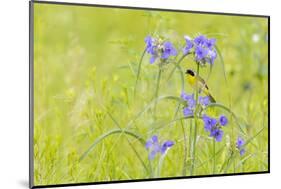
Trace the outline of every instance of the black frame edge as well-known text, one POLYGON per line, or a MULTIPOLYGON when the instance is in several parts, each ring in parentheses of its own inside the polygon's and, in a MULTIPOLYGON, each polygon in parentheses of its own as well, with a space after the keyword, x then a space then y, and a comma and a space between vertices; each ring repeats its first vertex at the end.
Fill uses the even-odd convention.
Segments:
POLYGON ((34 6, 33 1, 29 1, 29 188, 33 188, 34 186, 34 148, 33 143, 34 137, 33 133, 34 133, 33 127, 34 129, 34 113, 33 108, 34 92, 33 94, 34 88, 33 84, 34 80, 33 78, 34 72, 33 74, 33 69, 34 41, 34 6))
POLYGON ((270 16, 266 19, 268 19, 268 171, 270 174, 270 128, 271 130, 270 121, 270 16))

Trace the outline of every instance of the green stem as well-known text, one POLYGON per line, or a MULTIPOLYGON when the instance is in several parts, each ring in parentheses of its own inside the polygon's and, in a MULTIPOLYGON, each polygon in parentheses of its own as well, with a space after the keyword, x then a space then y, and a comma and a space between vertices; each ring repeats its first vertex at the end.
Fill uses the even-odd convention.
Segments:
POLYGON ((190 120, 190 124, 189 135, 189 159, 193 158, 192 157, 192 136, 193 124, 193 120, 190 120))
POLYGON ((167 154, 163 154, 160 158, 158 163, 157 172, 157 176, 159 179, 161 175, 161 171, 164 159, 166 155, 167 154))
POLYGON ((215 167, 216 169, 216 150, 215 146, 216 148, 215 141, 215 137, 213 140, 213 173, 214 175, 216 171, 215 167))
MULTIPOLYGON (((224 171, 224 173, 228 173, 227 172, 230 166, 233 162, 234 159, 236 159, 237 153, 233 154, 235 153, 233 152, 230 157, 229 160, 229 162, 227 162, 227 166, 224 171)), ((253 140, 258 136, 259 136, 260 132, 261 134, 262 132, 265 127, 262 128, 262 129, 258 131, 255 135, 251 137, 245 142, 244 147, 245 147, 253 140)), ((239 157, 239 152, 238 155, 239 157)))
MULTIPOLYGON (((158 97, 159 88, 162 71, 160 66, 159 68, 159 71, 158 72, 156 86, 155 95, 154 96, 156 100, 158 97)), ((156 117, 157 103, 157 101, 155 101, 154 110, 154 119, 156 117)))
POLYGON ((181 121, 181 125, 184 139, 184 155, 183 164, 182 175, 185 176, 186 174, 186 166, 187 152, 187 141, 185 129, 183 123, 182 119, 181 121))
MULTIPOLYGON (((231 90, 228 86, 228 84, 226 76, 225 65, 224 60, 221 53, 219 48, 216 45, 215 47, 218 54, 218 56, 220 60, 223 70, 223 74, 226 85, 227 93, 229 100, 229 107, 231 110, 232 106, 232 103, 231 90)), ((236 171, 235 169, 236 165, 236 161, 234 158, 233 169, 234 174, 236 171)), ((233 140, 234 138, 234 128, 232 126, 231 136, 233 140)), ((231 118, 230 122, 232 120, 232 116, 231 118)), ((234 143, 234 141, 230 141, 233 143, 234 143)))
POLYGON ((174 72, 181 62, 187 55, 183 55, 175 64, 174 68, 173 69, 170 73, 167 80, 168 82, 172 76, 174 72))
MULTIPOLYGON (((198 126, 197 128, 198 122, 198 114, 197 116, 199 94, 199 90, 197 89, 199 89, 198 82, 196 82, 196 88, 195 92, 196 98, 196 105, 194 113, 195 120, 194 131, 193 141, 192 156, 192 162, 190 171, 190 175, 192 176, 194 171, 195 160, 196 152, 196 146, 197 132, 198 126)), ((197 64, 197 74, 199 77, 199 70, 200 66, 198 62, 197 64)))
POLYGON ((138 66, 137 74, 134 88, 134 97, 136 93, 137 84, 139 79, 140 74, 141 66, 144 56, 146 52, 146 48, 145 48, 141 56, 138 66))

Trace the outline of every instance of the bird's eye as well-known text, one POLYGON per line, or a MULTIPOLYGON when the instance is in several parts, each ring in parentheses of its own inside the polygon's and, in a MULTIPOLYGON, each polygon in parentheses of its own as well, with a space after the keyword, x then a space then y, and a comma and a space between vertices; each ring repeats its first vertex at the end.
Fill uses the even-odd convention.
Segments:
POLYGON ((188 71, 185 73, 192 75, 190 76, 194 76, 194 72, 190 70, 186 70, 188 71))

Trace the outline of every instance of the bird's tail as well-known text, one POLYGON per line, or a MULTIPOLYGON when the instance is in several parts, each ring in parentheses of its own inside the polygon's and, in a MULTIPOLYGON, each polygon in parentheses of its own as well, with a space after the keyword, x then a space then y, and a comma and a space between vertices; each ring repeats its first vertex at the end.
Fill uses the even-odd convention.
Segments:
POLYGON ((209 95, 207 95, 212 103, 216 103, 216 101, 213 96, 209 93, 207 94, 209 95))

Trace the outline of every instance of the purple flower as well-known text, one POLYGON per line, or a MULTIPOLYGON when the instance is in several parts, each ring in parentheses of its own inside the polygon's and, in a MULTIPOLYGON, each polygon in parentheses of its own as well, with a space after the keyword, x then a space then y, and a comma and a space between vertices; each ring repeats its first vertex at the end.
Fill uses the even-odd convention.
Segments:
POLYGON ((245 149, 241 149, 239 153, 240 153, 240 156, 243 156, 245 153, 246 152, 245 149))
POLYGON ((159 40, 151 37, 151 36, 148 35, 145 39, 146 47, 146 52, 151 55, 150 60, 149 60, 152 65, 158 58, 166 59, 170 57, 171 56, 175 56, 177 55, 177 51, 173 45, 172 43, 167 41, 163 43, 159 40))
POLYGON ((195 51, 195 56, 197 61, 200 61, 205 58, 208 54, 208 50, 204 48, 201 46, 196 46, 195 51))
POLYGON ((152 138, 147 141, 145 146, 148 151, 149 149, 149 153, 148 158, 150 160, 154 159, 157 154, 159 153, 164 154, 168 149, 174 145, 174 142, 169 140, 165 141, 162 145, 159 143, 158 138, 155 134, 153 137, 152 135, 152 138))
POLYGON ((151 54, 154 54, 155 52, 154 48, 155 49, 154 41, 155 41, 151 36, 147 36, 145 39, 146 47, 146 51, 151 54))
POLYGON ((155 39, 150 36, 148 36, 145 38, 146 48, 146 52, 150 54, 151 54, 150 60, 150 64, 153 64, 157 58, 156 44, 155 46, 154 42, 155 44, 155 39))
POLYGON ((236 142, 236 146, 239 151, 239 152, 242 157, 245 153, 246 152, 244 147, 245 141, 240 137, 238 137, 236 142))
POLYGON ((181 93, 181 98, 186 101, 189 97, 191 95, 188 95, 184 92, 181 93))
POLYGON ((185 117, 188 117, 193 115, 193 110, 191 108, 187 107, 186 106, 183 110, 183 113, 185 117))
POLYGON ((206 115, 203 115, 202 117, 204 124, 205 131, 207 131, 211 132, 214 127, 216 126, 217 120, 206 115))
POLYGON ((199 103, 203 106, 206 106, 210 104, 210 100, 208 96, 202 97, 200 95, 199 99, 199 103))
POLYGON ((163 47, 164 45, 163 52, 161 58, 164 59, 166 59, 170 57, 171 56, 175 56, 177 55, 177 51, 171 42, 164 42, 163 47))
POLYGON ((225 126, 228 124, 228 120, 226 116, 223 115, 222 114, 219 118, 220 125, 225 126))
POLYGON ((212 38, 208 39, 206 39, 205 42, 205 44, 204 44, 207 48, 211 50, 214 46, 216 42, 216 39, 212 38))
POLYGON ((198 46, 202 46, 206 44, 207 40, 207 39, 204 35, 200 35, 198 36, 194 39, 194 43, 198 46))
POLYGON ((147 141, 145 146, 147 147, 145 148, 150 150, 149 157, 148 157, 150 160, 153 159, 160 150, 161 148, 159 143, 158 138, 156 135, 152 136, 152 138, 147 141))
POLYGON ((191 109, 195 107, 196 103, 196 100, 194 98, 194 94, 190 95, 188 95, 184 92, 182 92, 181 97, 183 100, 187 102, 189 108, 191 108, 191 109))
POLYGON ((157 56, 155 55, 151 55, 150 60, 150 64, 153 64, 157 58, 157 56))
POLYGON ((174 142, 169 140, 165 142, 164 142, 161 148, 161 154, 165 154, 168 149, 174 145, 174 142))
POLYGON ((193 44, 191 40, 188 36, 183 37, 185 38, 186 44, 186 45, 183 49, 183 53, 184 55, 188 54, 191 50, 193 46, 193 44))
POLYGON ((196 100, 194 98, 194 94, 190 95, 189 95, 184 92, 181 93, 181 97, 186 103, 186 105, 183 110, 183 113, 185 117, 192 116, 194 113, 194 109, 196 104, 196 100))
POLYGON ((224 133, 221 126, 225 126, 228 122, 227 118, 223 115, 222 114, 218 120, 214 118, 210 117, 206 115, 204 115, 203 114, 202 119, 204 123, 204 127, 205 131, 210 132, 210 136, 212 137, 218 142, 222 141, 223 135, 224 133))
POLYGON ((203 63, 207 62, 211 64, 213 64, 217 56, 217 54, 214 48, 214 47, 216 43, 216 39, 212 38, 209 39, 204 36, 205 35, 199 35, 201 36, 197 36, 194 40, 194 44, 196 45, 195 50, 195 55, 196 61, 203 61, 203 63))
POLYGON ((210 135, 212 137, 214 137, 217 142, 220 142, 222 139, 223 135, 223 131, 217 128, 215 128, 211 130, 210 135))
POLYGON ((216 59, 217 55, 216 51, 214 50, 209 50, 208 54, 209 58, 209 61, 207 61, 211 64, 213 64, 215 59, 216 59))
POLYGON ((239 149, 241 149, 245 143, 243 139, 240 137, 237 138, 236 147, 239 149))

